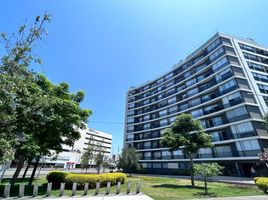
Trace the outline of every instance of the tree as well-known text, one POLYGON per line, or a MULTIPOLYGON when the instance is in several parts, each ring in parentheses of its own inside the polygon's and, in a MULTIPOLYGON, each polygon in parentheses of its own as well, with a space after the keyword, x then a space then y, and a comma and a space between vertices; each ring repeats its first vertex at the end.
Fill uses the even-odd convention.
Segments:
POLYGON ((95 166, 96 164, 97 173, 100 174, 100 171, 104 163, 104 149, 100 143, 97 143, 96 148, 97 146, 96 151, 97 153, 95 154, 94 158, 95 166))
POLYGON ((208 148, 212 146, 212 142, 211 144, 212 139, 210 135, 206 134, 199 121, 194 119, 193 118, 190 114, 180 114, 176 119, 171 126, 171 127, 166 129, 162 138, 161 139, 161 146, 164 147, 169 148, 173 151, 180 150, 182 150, 185 156, 189 157, 190 161, 191 175, 191 184, 193 188, 195 186, 194 182, 193 159, 194 154, 197 153, 199 148, 208 148))
POLYGON ((0 71, 0 117, 2 117, 0 124, 0 135, 6 141, 10 141, 11 146, 15 146, 18 162, 17 168, 11 180, 11 184, 14 184, 20 172, 24 162, 27 158, 24 149, 38 147, 38 151, 35 155, 35 161, 34 168, 28 184, 31 184, 41 156, 49 154, 51 149, 57 152, 62 151, 62 145, 65 144, 70 146, 73 145, 74 141, 80 138, 79 128, 84 128, 91 111, 81 108, 80 105, 83 100, 85 95, 81 90, 76 93, 70 93, 68 84, 64 82, 56 85, 51 82, 43 75, 34 72, 32 64, 37 62, 41 63, 41 59, 33 57, 32 48, 35 42, 42 39, 43 34, 47 32, 43 25, 47 22, 50 22, 50 17, 47 13, 42 16, 38 16, 34 24, 29 30, 25 24, 19 28, 18 33, 9 37, 4 34, 2 36, 6 49, 6 55, 1 56, 0 71), (15 142, 16 137, 20 132, 24 135, 25 141, 18 144, 15 142))
MULTIPOLYGON (((91 162, 94 158, 94 149, 93 140, 93 136, 91 136, 88 142, 87 147, 87 148, 82 155, 80 163, 82 168, 85 168, 86 170, 87 173, 87 169, 90 161, 91 162)), ((90 169, 90 166, 89 167, 90 169)))
POLYGON ((204 181, 205 187, 205 195, 209 194, 208 193, 207 182, 207 178, 214 176, 216 176, 220 174, 223 169, 223 167, 216 163, 203 163, 201 164, 194 164, 194 169, 195 175, 198 175, 202 177, 204 181))
POLYGON ((119 168, 121 168, 125 171, 129 172, 129 176, 130 176, 132 175, 130 174, 136 170, 140 169, 140 166, 138 162, 139 159, 135 148, 125 148, 124 150, 123 148, 121 155, 119 157, 119 164, 118 162, 119 168))

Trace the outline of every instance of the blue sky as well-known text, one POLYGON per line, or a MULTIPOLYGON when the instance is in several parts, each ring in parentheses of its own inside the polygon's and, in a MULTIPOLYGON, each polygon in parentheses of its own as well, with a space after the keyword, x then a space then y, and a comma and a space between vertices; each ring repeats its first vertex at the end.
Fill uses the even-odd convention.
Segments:
POLYGON ((86 98, 82 106, 93 110, 93 114, 89 120, 89 127, 113 134, 113 153, 117 152, 118 148, 122 148, 123 141, 125 102, 125 95, 130 86, 138 85, 154 78, 171 69, 173 65, 183 58, 197 47, 215 32, 220 31, 254 39, 259 43, 268 47, 268 28, 266 22, 268 18, 268 1, 264 0, 153 0, 60 0, 53 1, 18 0, 2 0, 0 8, 0 32, 12 33, 26 21, 31 22, 39 15, 46 11, 52 15, 52 23, 48 25, 49 35, 36 47, 35 51, 43 60, 43 69, 46 76, 55 83, 65 81, 69 83, 72 91, 83 89, 86 93, 86 98), (96 123, 98 122, 116 122, 114 123, 96 123))

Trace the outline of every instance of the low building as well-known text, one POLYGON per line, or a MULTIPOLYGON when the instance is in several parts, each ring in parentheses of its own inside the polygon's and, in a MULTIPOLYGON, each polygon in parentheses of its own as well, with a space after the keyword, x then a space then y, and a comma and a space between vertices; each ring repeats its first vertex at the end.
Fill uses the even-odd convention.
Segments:
MULTIPOLYGON (((80 167, 80 161, 83 153, 87 148, 89 141, 92 140, 91 144, 95 147, 101 146, 103 148, 104 154, 104 155, 109 156, 111 155, 112 139, 112 135, 107 133, 102 132, 94 129, 87 128, 83 130, 81 128, 80 130, 81 138, 75 142, 73 146, 68 146, 64 145, 63 148, 65 150, 57 155, 53 155, 47 158, 45 158, 45 162, 44 162, 46 166, 50 166, 64 168, 72 169, 73 168, 80 167)), ((90 164, 94 165, 93 159, 90 163, 90 164)))

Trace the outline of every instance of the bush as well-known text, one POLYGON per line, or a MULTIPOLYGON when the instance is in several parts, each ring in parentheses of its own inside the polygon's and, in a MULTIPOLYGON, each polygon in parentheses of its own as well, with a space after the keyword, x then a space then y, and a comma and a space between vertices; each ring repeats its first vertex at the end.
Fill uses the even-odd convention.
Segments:
POLYGON ((96 174, 80 174, 70 173, 58 171, 51 171, 47 176, 47 178, 48 182, 52 182, 52 186, 58 187, 62 181, 66 183, 66 187, 71 187, 73 183, 77 183, 77 187, 79 188, 83 188, 84 184, 87 183, 89 184, 89 188, 94 188, 96 187, 96 183, 99 182, 101 186, 106 186, 107 182, 111 182, 111 185, 115 185, 117 182, 121 182, 123 184, 127 176, 123 173, 116 173, 96 174))
POLYGON ((260 178, 264 178, 262 177, 255 177, 253 179, 255 184, 256 182, 256 181, 260 179, 260 178))
POLYGON ((47 174, 46 178, 48 182, 52 182, 52 185, 55 187, 59 187, 61 183, 65 182, 65 177, 69 174, 68 172, 64 172, 56 170, 54 171, 52 171, 47 174))
POLYGON ((266 177, 256 177, 256 182, 254 178, 255 183, 258 188, 266 193, 268 193, 268 178, 266 177))

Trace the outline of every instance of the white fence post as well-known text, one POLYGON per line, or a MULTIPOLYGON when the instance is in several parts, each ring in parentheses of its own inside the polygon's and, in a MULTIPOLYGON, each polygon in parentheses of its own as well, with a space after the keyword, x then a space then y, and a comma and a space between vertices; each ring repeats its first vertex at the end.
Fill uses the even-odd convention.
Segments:
POLYGON ((107 182, 106 191, 106 195, 109 195, 110 191, 111 182, 107 182))
POLYGON ((12 185, 8 184, 6 186, 5 184, 4 191, 4 198, 6 198, 10 197, 10 190, 11 186, 12 185))
POLYGON ((140 191, 141 182, 137 182, 136 187, 136 192, 137 194, 141 192, 140 191))
POLYGON ((89 183, 85 183, 84 188, 84 195, 85 197, 88 193, 89 183))
POLYGON ((131 182, 129 181, 127 185, 127 194, 131 193, 130 192, 131 186, 131 182))
POLYGON ((120 192, 121 182, 117 182, 116 190, 116 194, 120 194, 120 192))
POLYGON ((73 183, 72 190, 72 196, 75 196, 76 194, 77 187, 77 183, 73 183))
POLYGON ((24 197, 25 184, 23 183, 22 182, 19 186, 19 198, 24 197))
POLYGON ((64 194, 65 187, 65 183, 61 183, 60 188, 60 192, 59 196, 63 196, 64 194))
POLYGON ((38 187, 39 187, 37 183, 35 183, 33 187, 33 197, 39 196, 38 195, 38 187))
POLYGON ((95 195, 98 195, 99 194, 100 182, 97 182, 96 184, 95 195))
POLYGON ((47 194, 46 192, 47 197, 51 196, 52 184, 53 183, 47 183, 47 194))

